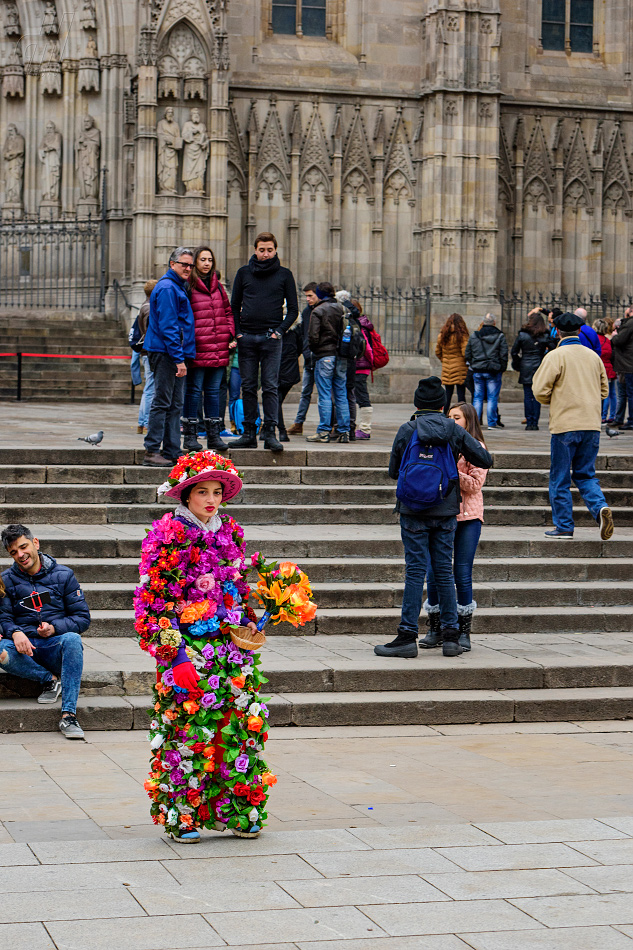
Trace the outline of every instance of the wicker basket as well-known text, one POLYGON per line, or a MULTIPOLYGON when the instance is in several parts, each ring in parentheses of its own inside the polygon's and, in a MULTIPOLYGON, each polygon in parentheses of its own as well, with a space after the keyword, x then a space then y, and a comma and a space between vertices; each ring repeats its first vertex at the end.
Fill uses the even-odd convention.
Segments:
POLYGON ((266 641, 265 635, 262 631, 258 631, 254 636, 250 628, 244 627, 240 627, 239 634, 231 628, 230 634, 232 641, 239 647, 244 650, 252 651, 256 651, 260 649, 266 641))

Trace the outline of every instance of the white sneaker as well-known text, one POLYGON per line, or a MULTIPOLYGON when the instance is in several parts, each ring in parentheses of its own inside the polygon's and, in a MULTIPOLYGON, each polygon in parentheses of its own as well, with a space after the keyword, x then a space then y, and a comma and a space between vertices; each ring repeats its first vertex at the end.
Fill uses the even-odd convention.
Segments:
POLYGON ((84 732, 79 724, 75 715, 73 714, 68 714, 63 716, 59 723, 59 731, 68 739, 84 739, 84 732))
POLYGON ((61 695, 62 688, 60 678, 53 680, 51 684, 47 686, 38 697, 37 701, 41 704, 54 704, 61 695))

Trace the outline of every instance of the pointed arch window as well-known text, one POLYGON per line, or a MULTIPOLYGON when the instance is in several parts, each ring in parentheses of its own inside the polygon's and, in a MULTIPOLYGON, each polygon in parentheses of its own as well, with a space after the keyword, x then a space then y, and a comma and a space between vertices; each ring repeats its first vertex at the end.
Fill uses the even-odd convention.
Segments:
POLYGON ((300 36, 326 36, 326 0, 272 0, 272 33, 277 34, 288 34, 300 36))
POLYGON ((571 52, 591 53, 594 49, 594 0, 542 0, 541 44, 543 49, 571 52))

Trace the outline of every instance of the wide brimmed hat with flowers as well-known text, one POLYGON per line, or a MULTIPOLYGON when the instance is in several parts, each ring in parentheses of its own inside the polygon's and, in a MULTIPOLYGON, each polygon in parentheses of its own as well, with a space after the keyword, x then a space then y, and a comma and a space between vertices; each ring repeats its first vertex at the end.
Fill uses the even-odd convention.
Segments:
POLYGON ((242 488, 243 482, 239 472, 231 460, 223 456, 208 450, 204 450, 191 455, 184 455, 180 457, 164 483, 158 489, 158 495, 179 499, 183 490, 187 487, 201 481, 214 480, 222 483, 224 488, 223 495, 223 501, 228 501, 237 495, 242 488))

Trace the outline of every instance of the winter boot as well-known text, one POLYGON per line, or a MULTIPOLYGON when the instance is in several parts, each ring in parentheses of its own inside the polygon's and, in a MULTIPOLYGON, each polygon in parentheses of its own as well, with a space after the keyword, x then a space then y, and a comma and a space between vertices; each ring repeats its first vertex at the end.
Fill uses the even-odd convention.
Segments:
POLYGON ((288 435, 299 435, 303 434, 303 424, 295 422, 288 431, 288 435))
POLYGON ((257 432, 256 425, 254 424, 244 422, 244 431, 242 436, 231 444, 231 448, 257 448, 257 432))
POLYGON ((443 655, 447 657, 455 657, 461 655, 463 650, 459 643, 460 632, 458 628, 446 627, 442 627, 440 634, 443 640, 442 647, 443 655))
POLYGON ((183 432, 183 447, 186 452, 196 452, 202 450, 202 445, 197 440, 197 419, 192 419, 184 418, 181 420, 183 432))
POLYGON ((279 426, 279 442, 288 442, 290 441, 287 430, 286 431, 285 427, 279 426))
POLYGON ((416 641, 416 633, 405 630, 399 627, 396 638, 388 644, 375 646, 374 653, 379 656, 405 658, 414 658, 418 656, 418 651, 416 641))
POLYGON ((220 434, 222 423, 218 417, 213 419, 205 419, 205 425, 207 441, 207 449, 218 452, 226 452, 228 447, 221 439, 220 434))
POLYGON ((458 612, 459 632, 459 645, 464 653, 471 651, 471 642, 470 638, 472 619, 474 611, 477 606, 476 602, 472 600, 471 604, 464 606, 458 604, 457 608, 458 612))
POLYGON ((424 649, 434 648, 442 645, 440 614, 440 606, 431 606, 426 600, 423 607, 427 614, 426 625, 430 628, 425 637, 419 640, 419 646, 424 649))
POLYGON ((275 433, 275 424, 265 424, 263 428, 264 432, 264 448, 272 451, 273 452, 283 452, 283 446, 277 439, 275 433))

